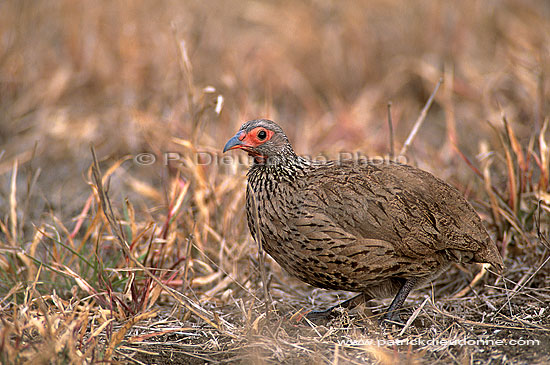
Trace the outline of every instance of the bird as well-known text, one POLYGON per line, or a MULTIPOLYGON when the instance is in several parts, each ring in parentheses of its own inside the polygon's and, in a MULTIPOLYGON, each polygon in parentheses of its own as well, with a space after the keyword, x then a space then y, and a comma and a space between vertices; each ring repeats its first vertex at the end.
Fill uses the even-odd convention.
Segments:
POLYGON ((318 288, 356 292, 356 296, 327 310, 311 312, 308 317, 314 319, 330 317, 336 307, 352 308, 371 299, 394 298, 380 321, 402 323, 399 311, 410 292, 422 284, 435 278, 453 263, 489 263, 499 273, 504 267, 500 253, 475 210, 458 190, 430 173, 412 166, 391 161, 367 160, 346 160, 314 161, 296 154, 282 128, 267 118, 246 121, 224 147, 223 152, 240 148, 253 158, 247 176, 246 201, 246 215, 251 235, 284 270, 306 283, 318 288))

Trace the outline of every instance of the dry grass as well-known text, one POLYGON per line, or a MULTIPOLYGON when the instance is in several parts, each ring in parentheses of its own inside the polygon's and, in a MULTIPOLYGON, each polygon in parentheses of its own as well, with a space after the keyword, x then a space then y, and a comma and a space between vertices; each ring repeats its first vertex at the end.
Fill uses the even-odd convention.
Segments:
POLYGON ((2 363, 162 362, 214 362, 405 363, 550 362, 549 280, 550 184, 550 8, 544 1, 457 2, 353 1, 269 2, 221 1, 101 2, 8 0, 0 3, 0 354, 2 363), (220 148, 244 120, 265 116, 281 122, 299 153, 336 157, 340 151, 358 151, 366 155, 388 155, 387 103, 391 100, 396 152, 402 148, 422 107, 440 78, 445 80, 406 154, 409 161, 455 184, 473 203, 500 247, 507 267, 502 277, 475 267, 455 267, 429 287, 415 291, 407 303, 413 320, 404 329, 382 332, 365 310, 352 311, 321 327, 300 319, 304 311, 330 305, 349 294, 313 289, 288 276, 269 257, 265 261, 267 278, 261 280, 258 253, 245 225, 244 204, 246 159, 232 155, 223 161, 220 148), (138 163, 144 151, 158 157, 154 164, 138 163), (266 317, 264 283, 268 283, 272 307, 266 317), (92 170, 92 144, 100 161, 92 170), (510 340, 535 341, 511 346, 510 340), (482 342, 501 340, 508 345, 482 342))

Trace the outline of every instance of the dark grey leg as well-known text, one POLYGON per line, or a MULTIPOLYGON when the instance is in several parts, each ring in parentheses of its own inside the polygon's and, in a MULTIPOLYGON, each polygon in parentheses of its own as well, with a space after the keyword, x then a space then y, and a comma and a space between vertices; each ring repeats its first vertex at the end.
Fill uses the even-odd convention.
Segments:
POLYGON ((366 294, 362 293, 356 296, 349 299, 341 303, 327 309, 323 311, 315 311, 309 312, 306 316, 309 320, 313 321, 322 320, 328 320, 336 316, 334 315, 333 310, 339 307, 347 309, 352 309, 370 299, 369 297, 367 300, 366 294))
POLYGON ((407 279, 399 290, 389 307, 382 320, 387 320, 395 322, 402 322, 398 311, 401 307, 409 294, 419 281, 419 278, 413 278, 411 279, 407 279))

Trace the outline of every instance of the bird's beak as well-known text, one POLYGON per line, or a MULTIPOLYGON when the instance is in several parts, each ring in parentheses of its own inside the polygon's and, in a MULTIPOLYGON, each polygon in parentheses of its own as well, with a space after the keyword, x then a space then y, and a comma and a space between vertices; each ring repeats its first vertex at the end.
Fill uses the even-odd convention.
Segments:
POLYGON ((243 145, 242 141, 244 138, 245 134, 243 131, 239 131, 235 136, 228 140, 224 147, 223 151, 224 153, 229 150, 237 148, 240 148, 245 145, 243 145))

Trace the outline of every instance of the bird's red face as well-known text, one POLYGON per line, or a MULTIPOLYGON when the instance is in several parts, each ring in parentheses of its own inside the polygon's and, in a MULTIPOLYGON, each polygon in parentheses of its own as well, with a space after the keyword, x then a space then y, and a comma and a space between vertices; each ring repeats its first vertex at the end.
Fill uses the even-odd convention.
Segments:
POLYGON ((224 147, 223 152, 234 149, 241 149, 247 152, 249 156, 253 156, 255 164, 266 165, 277 165, 290 155, 295 155, 289 142, 282 129, 275 122, 265 119, 258 119, 249 121, 244 123, 234 137, 229 140, 224 147))
POLYGON ((241 130, 225 144, 223 152, 234 149, 241 149, 247 152, 250 156, 263 158, 266 159, 268 158, 258 147, 269 141, 274 134, 274 132, 264 127, 256 127, 247 132, 246 130, 241 130))

